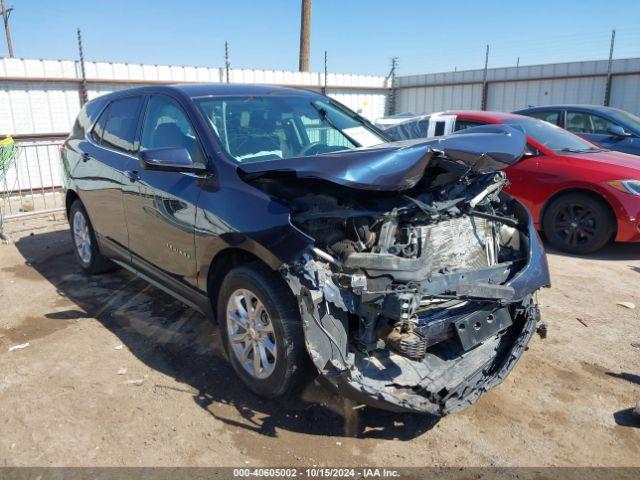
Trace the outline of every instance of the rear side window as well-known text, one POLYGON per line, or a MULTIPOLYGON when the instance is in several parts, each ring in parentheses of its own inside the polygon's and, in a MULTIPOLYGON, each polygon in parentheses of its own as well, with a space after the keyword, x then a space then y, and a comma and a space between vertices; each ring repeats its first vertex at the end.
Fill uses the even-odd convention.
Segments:
POLYGON ((143 130, 140 145, 141 150, 160 148, 181 147, 187 149, 194 164, 205 164, 204 156, 198 142, 191 123, 182 109, 173 99, 163 95, 153 95, 149 101, 143 126, 143 130))
POLYGON ((460 120, 456 119, 454 130, 455 132, 483 125, 486 123, 476 121, 464 120, 460 120))
POLYGON ((109 112, 109 106, 103 111, 98 120, 94 126, 92 131, 91 136, 96 143, 101 143, 105 125, 108 118, 109 112))
POLYGON ((529 113, 526 115, 541 120, 546 121, 555 125, 559 125, 559 111, 545 111, 541 112, 535 112, 529 113))
POLYGON ((133 146, 136 136, 136 130, 138 126, 138 118, 140 114, 140 107, 142 103, 142 97, 128 97, 120 100, 116 100, 110 104, 106 122, 102 136, 102 144, 129 153, 133 153, 133 146))
POLYGON ((434 136, 441 136, 445 134, 445 127, 446 125, 444 121, 438 121, 435 123, 435 127, 434 136))

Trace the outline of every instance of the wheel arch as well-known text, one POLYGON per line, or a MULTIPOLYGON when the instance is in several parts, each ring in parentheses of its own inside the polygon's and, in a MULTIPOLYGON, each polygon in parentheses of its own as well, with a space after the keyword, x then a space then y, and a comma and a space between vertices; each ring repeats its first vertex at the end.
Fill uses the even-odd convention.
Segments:
POLYGON ((618 228, 618 221, 615 209, 610 200, 602 193, 586 187, 568 187, 555 193, 545 201, 540 214, 540 225, 542 230, 543 221, 549 206, 558 199, 567 195, 576 193, 585 194, 595 199, 603 204, 607 209, 613 222, 613 228, 612 237, 616 236, 618 228))
POLYGON ((66 192, 65 197, 65 211, 68 219, 70 213, 71 205, 72 205, 74 201, 79 199, 79 195, 74 190, 70 189, 69 188, 66 192))
POLYGON ((213 313, 217 312, 217 303, 221 285, 229 271, 238 266, 252 264, 261 264, 273 271, 277 270, 255 254, 244 249, 233 247, 229 247, 217 253, 210 263, 207 274, 207 281, 206 286, 209 299, 213 313))

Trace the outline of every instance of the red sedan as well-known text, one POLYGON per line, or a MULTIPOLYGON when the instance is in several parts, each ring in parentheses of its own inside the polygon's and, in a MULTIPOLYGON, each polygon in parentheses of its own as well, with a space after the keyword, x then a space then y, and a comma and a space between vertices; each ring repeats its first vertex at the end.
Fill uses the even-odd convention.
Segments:
POLYGON ((507 124, 524 130, 528 140, 528 152, 520 161, 506 170, 508 180, 512 183, 506 190, 528 207, 539 230, 543 230, 550 244, 560 249, 572 253, 588 253, 599 249, 612 239, 618 242, 640 242, 640 157, 604 149, 552 124, 532 118, 508 113, 477 111, 448 111, 430 116, 429 126, 443 124, 445 133, 486 124, 507 124))

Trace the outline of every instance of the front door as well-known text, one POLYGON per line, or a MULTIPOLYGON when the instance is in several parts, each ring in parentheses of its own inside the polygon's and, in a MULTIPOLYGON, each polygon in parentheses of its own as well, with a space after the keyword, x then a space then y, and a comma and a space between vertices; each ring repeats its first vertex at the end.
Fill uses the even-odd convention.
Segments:
POLYGON ((579 111, 568 111, 566 117, 566 129, 571 131, 596 144, 604 148, 627 153, 640 154, 640 146, 634 142, 633 136, 620 136, 614 135, 608 130, 612 126, 618 126, 618 124, 608 119, 598 115, 579 111))
MULTIPOLYGON (((135 172, 137 189, 124 196, 125 209, 129 234, 129 247, 132 253, 132 261, 135 267, 156 277, 165 284, 189 284, 197 287, 197 274, 195 248, 195 226, 196 208, 202 180, 197 174, 168 171, 146 170, 138 167, 135 172)), ((205 164, 205 158, 189 119, 177 101, 166 95, 152 95, 149 99, 144 116, 140 141, 140 150, 174 147, 183 147, 188 150, 194 163, 205 164)))

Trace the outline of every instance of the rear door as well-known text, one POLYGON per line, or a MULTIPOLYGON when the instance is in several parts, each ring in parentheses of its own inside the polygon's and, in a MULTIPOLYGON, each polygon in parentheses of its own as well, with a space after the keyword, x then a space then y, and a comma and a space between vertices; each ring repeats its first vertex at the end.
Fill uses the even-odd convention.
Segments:
MULTIPOLYGON (((181 288, 186 284, 197 285, 197 274, 195 248, 195 218, 202 177, 196 174, 171 171, 143 170, 138 165, 134 172, 136 188, 124 198, 132 261, 137 269, 152 276, 164 284, 170 286, 184 297, 189 297, 189 291, 181 288)), ((143 119, 140 140, 140 151, 158 148, 183 147, 188 150, 194 163, 206 165, 206 160, 190 119, 177 100, 163 94, 149 96, 143 119)))
POLYGON ((114 100, 105 108, 89 135, 89 141, 84 143, 83 157, 76 171, 79 194, 87 211, 104 253, 128 261, 128 236, 123 203, 123 192, 131 182, 124 173, 137 165, 137 158, 133 156, 134 145, 142 101, 142 96, 133 96, 114 100))
POLYGON ((562 110, 545 110, 543 111, 534 111, 526 114, 527 116, 548 122, 558 126, 563 126, 562 117, 562 110))

